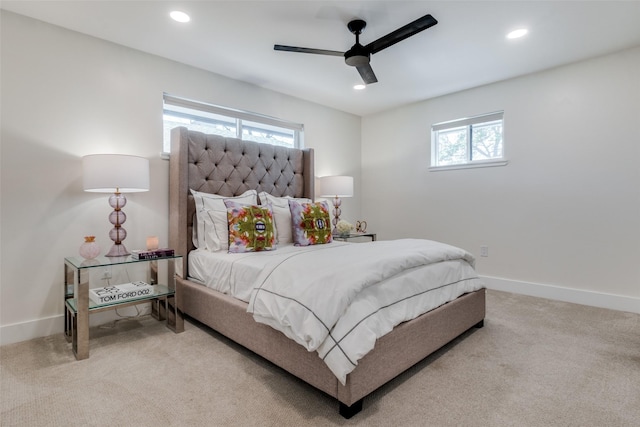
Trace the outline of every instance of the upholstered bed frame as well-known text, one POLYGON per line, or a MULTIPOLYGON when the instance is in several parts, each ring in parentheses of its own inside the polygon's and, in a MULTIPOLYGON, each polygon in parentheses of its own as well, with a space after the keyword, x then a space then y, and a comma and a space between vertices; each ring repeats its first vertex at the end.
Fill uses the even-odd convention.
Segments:
MULTIPOLYGON (((320 390, 336 398, 340 403, 340 413, 348 418, 361 410, 364 397, 470 328, 482 326, 485 315, 485 289, 464 295, 411 321, 402 324, 376 342, 375 348, 361 360, 355 370, 348 375, 346 386, 341 384, 314 351, 310 352, 275 329, 257 322, 246 312, 247 304, 230 296, 189 281, 188 263, 185 259, 176 284, 176 302, 178 313, 177 331, 185 330, 181 315, 190 316, 261 356, 320 390)), ((192 237, 195 208, 189 189, 228 196, 238 195, 249 189, 268 192, 276 196, 285 196, 314 198, 314 154, 312 149, 290 149, 190 131, 182 127, 172 130, 170 166, 170 219, 169 244, 179 254, 185 256, 193 249, 192 237)))

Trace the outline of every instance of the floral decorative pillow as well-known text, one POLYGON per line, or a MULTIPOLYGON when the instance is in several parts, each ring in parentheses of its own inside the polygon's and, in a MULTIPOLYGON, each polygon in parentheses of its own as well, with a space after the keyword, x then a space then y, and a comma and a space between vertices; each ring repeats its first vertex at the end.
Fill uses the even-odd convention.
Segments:
POLYGON ((294 200, 300 202, 312 202, 312 200, 305 198, 293 198, 289 196, 281 197, 277 197, 265 192, 259 192, 258 196, 262 205, 266 205, 271 204, 277 230, 277 235, 276 237, 278 244, 293 243, 292 227, 291 214, 289 204, 289 200, 294 200))
POLYGON ((302 246, 330 243, 332 242, 332 232, 329 211, 329 207, 326 201, 316 203, 310 202, 311 203, 298 202, 294 200, 289 200, 289 204, 292 218, 293 240, 295 245, 302 246))
POLYGON ((274 222, 272 210, 267 207, 254 205, 241 205, 232 201, 224 201, 227 208, 228 227, 229 239, 229 253, 238 253, 264 251, 276 249, 276 243, 274 222))

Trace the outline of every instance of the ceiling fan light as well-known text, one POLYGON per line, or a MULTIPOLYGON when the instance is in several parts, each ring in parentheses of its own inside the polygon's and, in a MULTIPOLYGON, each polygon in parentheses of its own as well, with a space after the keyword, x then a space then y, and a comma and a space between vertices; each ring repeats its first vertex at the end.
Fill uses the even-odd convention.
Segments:
POLYGON ((354 90, 364 90, 366 87, 366 85, 364 84, 355 84, 353 87, 354 90))
POLYGON ((178 22, 185 23, 190 21, 190 16, 184 12, 180 11, 174 11, 170 12, 170 17, 176 21, 178 22))
POLYGON ((528 30, 524 28, 520 28, 522 29, 517 29, 508 33, 506 37, 509 39, 514 39, 519 38, 525 36, 528 32, 528 30))

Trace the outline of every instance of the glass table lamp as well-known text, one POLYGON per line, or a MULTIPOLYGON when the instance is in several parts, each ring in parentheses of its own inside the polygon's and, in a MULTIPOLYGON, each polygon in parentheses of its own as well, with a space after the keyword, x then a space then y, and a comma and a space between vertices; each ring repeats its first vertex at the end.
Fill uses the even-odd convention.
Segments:
POLYGON ((341 209, 340 210, 341 202, 341 197, 352 197, 354 192, 353 177, 349 176, 326 176, 320 178, 321 197, 333 197, 333 207, 334 205, 333 213, 334 217, 332 221, 333 227, 333 235, 337 233, 336 225, 340 219, 341 209))
POLYGON ((113 193, 109 199, 110 206, 114 209, 109 216, 109 220, 114 227, 110 230, 109 237, 114 243, 106 256, 111 257, 130 255, 123 243, 127 234, 122 225, 126 220, 126 216, 122 210, 127 201, 124 193, 149 191, 149 163, 148 159, 136 156, 115 154, 96 154, 82 157, 83 177, 83 190, 89 192, 113 193))

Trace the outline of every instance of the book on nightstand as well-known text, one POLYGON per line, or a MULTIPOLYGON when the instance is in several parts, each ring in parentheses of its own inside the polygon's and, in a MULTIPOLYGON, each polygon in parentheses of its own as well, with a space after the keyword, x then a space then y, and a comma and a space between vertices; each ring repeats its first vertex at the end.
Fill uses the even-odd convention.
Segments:
POLYGON ((131 255, 132 259, 140 260, 151 259, 155 259, 169 257, 174 257, 174 249, 166 248, 160 248, 162 249, 148 250, 132 250, 131 255))
POLYGON ((89 289, 89 298, 94 302, 98 304, 104 304, 109 303, 122 302, 147 296, 151 296, 155 294, 154 286, 142 281, 135 282, 97 288, 89 289))

